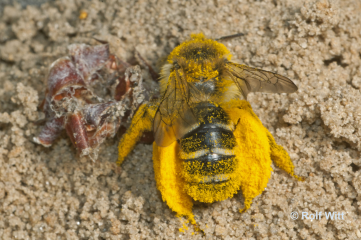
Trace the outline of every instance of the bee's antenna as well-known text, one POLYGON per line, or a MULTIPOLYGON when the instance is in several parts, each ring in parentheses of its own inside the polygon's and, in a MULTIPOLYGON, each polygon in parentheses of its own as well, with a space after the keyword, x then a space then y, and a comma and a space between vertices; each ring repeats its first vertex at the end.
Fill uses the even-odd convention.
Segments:
POLYGON ((213 40, 217 41, 228 40, 234 38, 246 35, 243 33, 238 33, 236 34, 225 36, 224 36, 221 37, 213 40))

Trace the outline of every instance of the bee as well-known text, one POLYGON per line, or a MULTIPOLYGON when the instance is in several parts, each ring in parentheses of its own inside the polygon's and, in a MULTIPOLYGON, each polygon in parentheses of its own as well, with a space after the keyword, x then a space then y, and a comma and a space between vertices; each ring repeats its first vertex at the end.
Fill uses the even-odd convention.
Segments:
POLYGON ((215 40, 209 39, 200 33, 191 35, 190 39, 182 43, 171 52, 167 59, 167 63, 162 67, 160 81, 160 99, 142 104, 133 118, 129 128, 120 141, 118 164, 122 163, 125 157, 129 154, 145 131, 153 131, 154 136, 153 151, 153 159, 155 178, 163 199, 172 210, 176 212, 178 216, 186 216, 192 224, 196 224, 192 210, 193 200, 208 203, 225 200, 241 190, 245 200, 242 212, 251 207, 252 199, 263 192, 270 178, 272 170, 271 166, 272 160, 279 167, 297 179, 303 180, 294 174, 294 166, 288 154, 281 146, 277 145, 272 135, 262 124, 246 100, 249 92, 292 93, 298 90, 297 86, 288 78, 271 72, 239 64, 233 61, 230 51, 221 43, 215 40))

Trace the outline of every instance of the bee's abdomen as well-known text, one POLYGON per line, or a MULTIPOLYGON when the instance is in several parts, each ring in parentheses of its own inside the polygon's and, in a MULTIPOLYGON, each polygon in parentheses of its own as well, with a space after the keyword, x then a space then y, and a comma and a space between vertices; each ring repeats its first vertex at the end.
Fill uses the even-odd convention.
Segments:
POLYGON ((187 134, 179 141, 180 149, 180 158, 182 161, 182 176, 185 182, 184 188, 188 195, 194 199, 203 202, 208 202, 221 201, 232 196, 239 189, 239 181, 237 172, 239 171, 239 156, 236 154, 237 144, 233 131, 233 123, 231 123, 227 114, 221 107, 217 107, 211 103, 207 102, 198 105, 195 110, 202 123, 196 128, 187 134))
POLYGON ((180 142, 180 156, 183 161, 183 174, 186 181, 190 184, 217 184, 225 182, 229 180, 229 175, 234 172, 235 161, 235 157, 233 149, 236 145, 236 141, 234 135, 230 130, 208 123, 202 125, 186 135, 180 142))
POLYGON ((218 127, 212 126, 202 126, 191 132, 191 134, 187 134, 181 141, 181 149, 186 153, 190 153, 199 151, 204 150, 214 151, 214 149, 220 149, 231 150, 235 145, 235 140, 232 132, 222 128, 218 127))
POLYGON ((233 173, 234 169, 234 165, 235 155, 230 155, 208 154, 198 158, 192 159, 188 159, 184 161, 184 170, 187 177, 188 183, 193 184, 197 184, 201 183, 208 184, 217 184, 225 182, 229 180, 229 174, 233 173))

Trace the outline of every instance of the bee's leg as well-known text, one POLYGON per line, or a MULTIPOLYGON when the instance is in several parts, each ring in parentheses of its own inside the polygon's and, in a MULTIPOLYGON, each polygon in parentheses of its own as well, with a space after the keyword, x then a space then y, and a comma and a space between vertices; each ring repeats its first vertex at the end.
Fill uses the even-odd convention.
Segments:
POLYGON ((185 182, 184 181, 180 174, 182 171, 182 163, 179 157, 179 149, 178 142, 176 141, 170 145, 166 147, 159 147, 154 141, 153 146, 153 160, 155 176, 157 187, 161 193, 163 201, 165 201, 170 208, 177 213, 177 216, 186 216, 192 224, 196 224, 192 210, 193 203, 191 197, 187 195, 184 189, 185 182))
POLYGON ((151 131, 153 126, 153 120, 155 115, 156 107, 152 105, 148 104, 142 104, 132 119, 131 125, 121 139, 118 146, 118 150, 119 152, 117 164, 120 166, 124 159, 134 148, 139 139, 142 137, 144 131, 151 131))
POLYGON ((261 122, 252 110, 250 104, 246 101, 237 100, 233 102, 225 109, 233 122, 237 123, 234 133, 237 143, 235 150, 235 154, 238 160, 237 172, 239 177, 239 184, 245 199, 244 203, 245 207, 239 211, 242 212, 250 208, 253 199, 264 191, 271 176, 272 169, 271 167, 270 146, 267 134, 267 129, 265 129, 261 122))
POLYGON ((239 159, 239 164, 238 171, 241 178, 240 183, 241 189, 245 199, 245 207, 239 211, 242 212, 250 208, 253 198, 257 196, 263 192, 271 176, 272 169, 271 166, 271 157, 277 166, 284 170, 297 179, 302 181, 302 179, 294 174, 294 166, 287 152, 281 146, 277 145, 273 137, 263 125, 256 115, 247 101, 241 100, 236 101, 231 101, 225 109, 233 122, 238 123, 234 132, 237 142, 236 155, 239 159))
POLYGON ((289 155, 282 146, 278 145, 275 141, 273 137, 270 132, 267 131, 268 138, 270 143, 271 151, 271 156, 272 160, 277 166, 278 167, 286 172, 300 181, 304 181, 304 178, 302 177, 297 176, 294 172, 294 166, 291 160, 289 155))

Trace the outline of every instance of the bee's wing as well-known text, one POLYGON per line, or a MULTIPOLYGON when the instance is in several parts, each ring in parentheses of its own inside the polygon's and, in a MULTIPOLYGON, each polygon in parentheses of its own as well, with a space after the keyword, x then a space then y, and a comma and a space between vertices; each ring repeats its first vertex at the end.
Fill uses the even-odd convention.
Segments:
POLYGON ((168 81, 167 88, 162 98, 154 119, 154 133, 155 141, 158 146, 165 147, 169 145, 189 132, 198 121, 190 106, 190 87, 185 78, 184 73, 180 70, 176 70, 170 74, 168 81), (180 74, 181 71, 184 74, 180 74))
POLYGON ((255 68, 250 67, 245 65, 230 62, 226 64, 226 68, 231 77, 245 98, 246 100, 248 93, 253 92, 279 93, 292 93, 298 90, 297 86, 289 79, 283 76, 267 71, 255 68))

